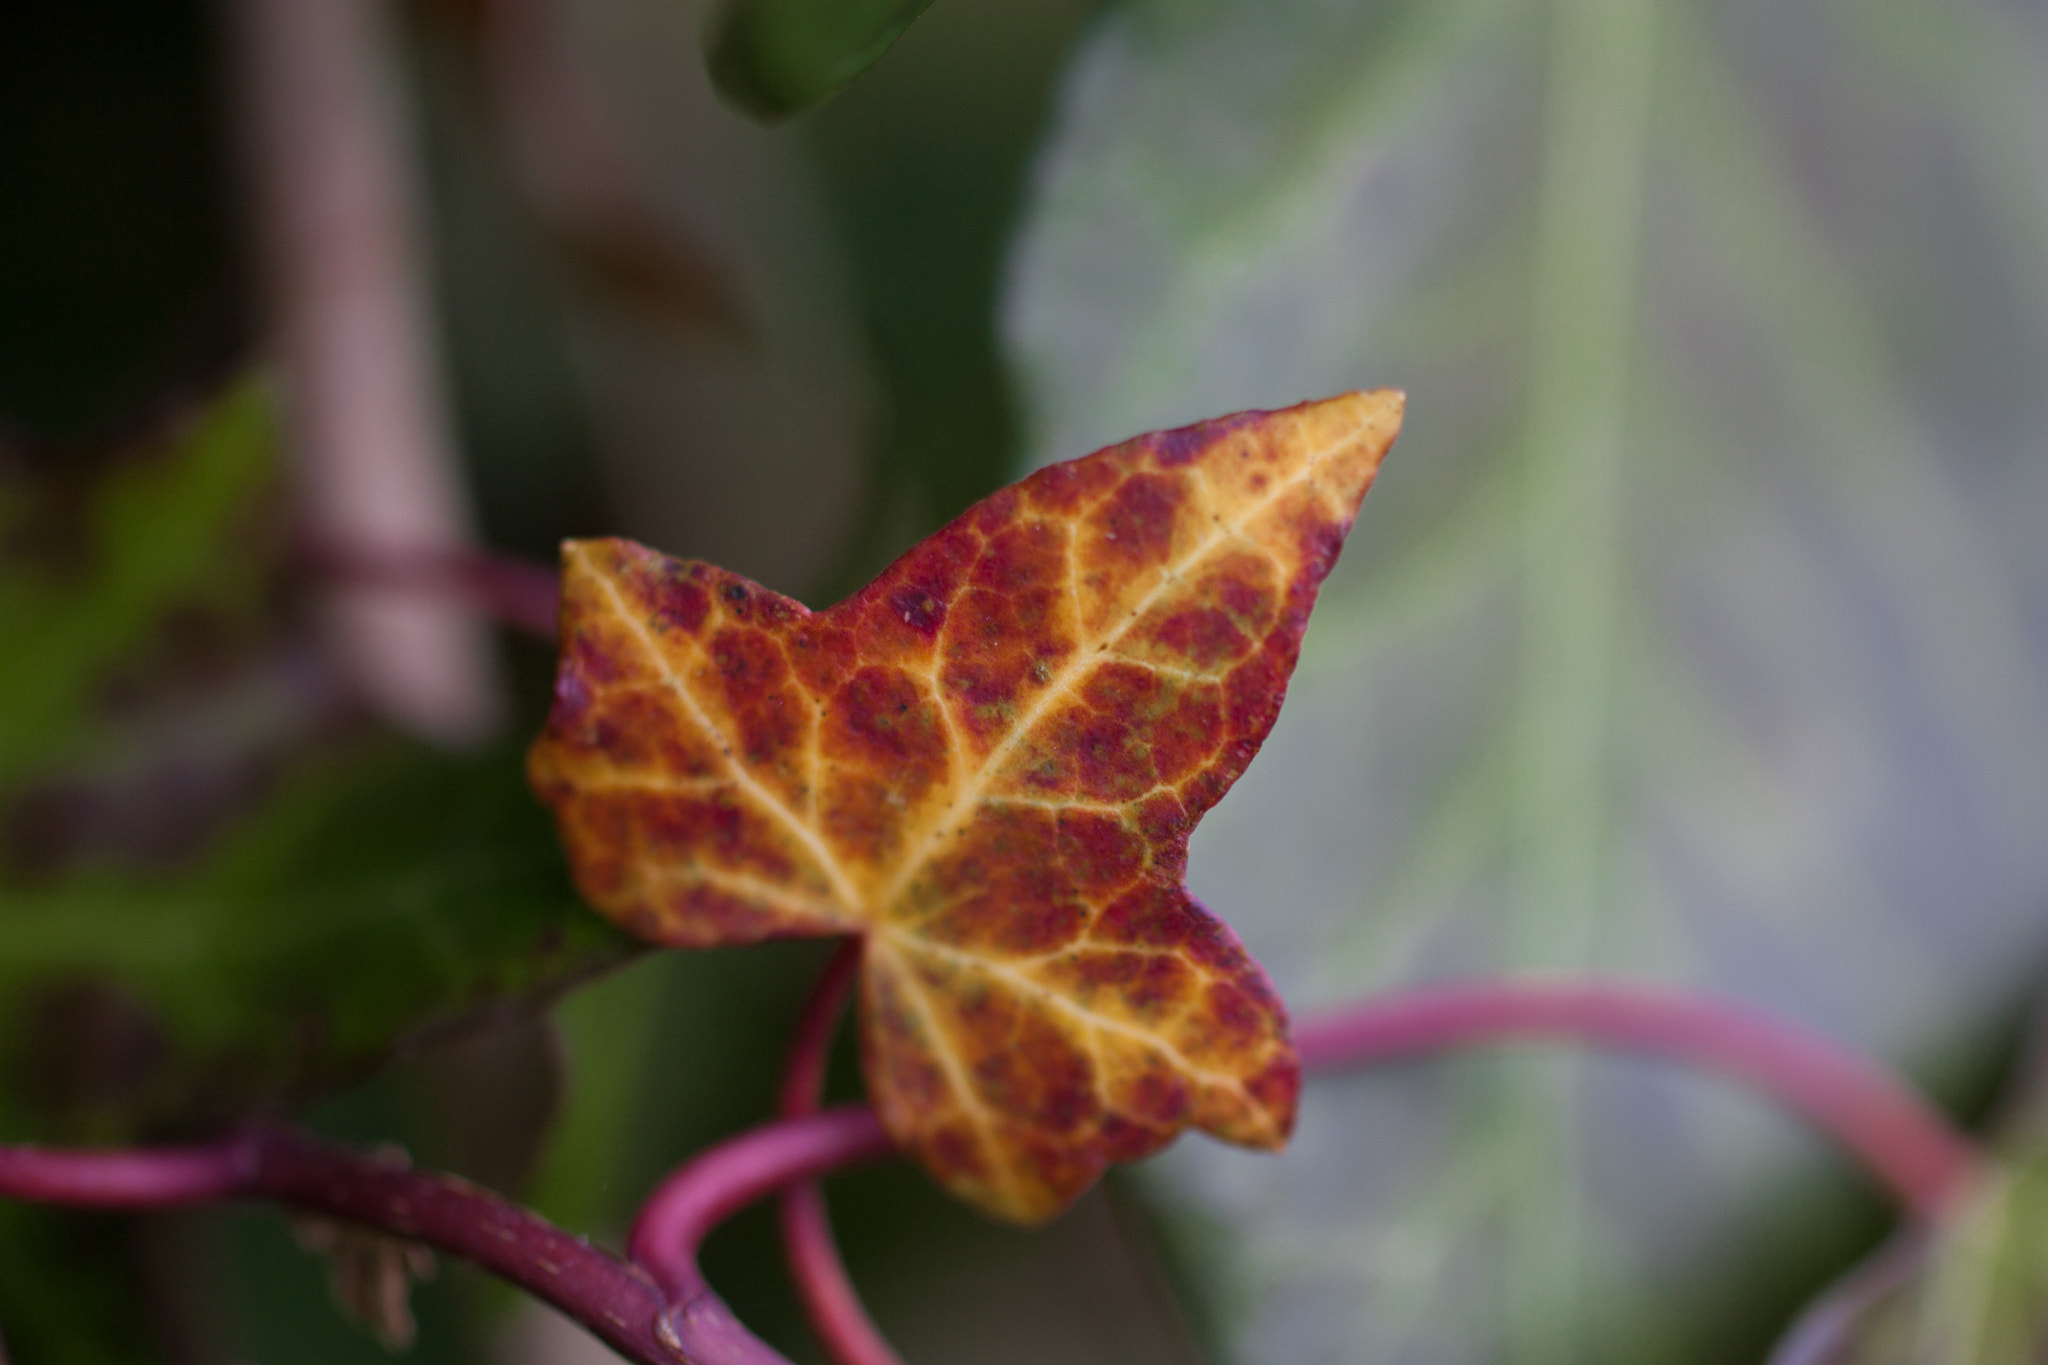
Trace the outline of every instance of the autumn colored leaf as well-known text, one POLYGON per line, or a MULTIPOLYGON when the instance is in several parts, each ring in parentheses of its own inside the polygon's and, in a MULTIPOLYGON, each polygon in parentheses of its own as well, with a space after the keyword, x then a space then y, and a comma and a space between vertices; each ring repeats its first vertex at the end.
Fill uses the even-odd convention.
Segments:
POLYGON ((1231 417, 1136 439, 1038 473, 971 508, 844 603, 817 613, 729 572, 610 539, 565 546, 562 654, 553 715, 529 756, 530 781, 556 815, 580 891, 605 915, 652 942, 695 947, 800 935, 863 935, 862 1042, 870 1096, 889 1131, 957 1195, 1019 1223, 1051 1218, 1114 1162, 1149 1154, 1190 1124, 1238 1144, 1278 1148, 1291 1132, 1299 1080, 1283 1008, 1262 970, 1182 884, 1190 829, 1241 773, 1274 722, 1315 596, 1402 417, 1402 395, 1383 391, 1231 417))

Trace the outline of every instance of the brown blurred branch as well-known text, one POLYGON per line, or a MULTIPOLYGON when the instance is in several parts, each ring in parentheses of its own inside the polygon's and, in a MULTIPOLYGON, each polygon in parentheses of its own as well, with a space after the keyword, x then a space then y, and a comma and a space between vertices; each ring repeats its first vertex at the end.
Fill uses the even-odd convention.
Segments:
POLYGON ((551 641, 556 638, 559 603, 559 578, 552 568, 512 557, 479 552, 373 549, 312 540, 309 536, 301 554, 313 569, 340 582, 426 596, 435 595, 532 636, 551 641))
MULTIPOLYGON (((442 411, 435 342, 427 314, 405 142, 401 135, 391 40, 383 0, 231 0, 255 233, 264 271, 273 351, 282 366, 289 436, 304 518, 323 541, 408 551, 456 551, 468 543, 464 498, 442 411)), ((332 643, 362 694, 393 720, 443 742, 470 742, 491 731, 503 710, 484 631, 454 603, 353 585, 336 589, 326 604, 332 643)))

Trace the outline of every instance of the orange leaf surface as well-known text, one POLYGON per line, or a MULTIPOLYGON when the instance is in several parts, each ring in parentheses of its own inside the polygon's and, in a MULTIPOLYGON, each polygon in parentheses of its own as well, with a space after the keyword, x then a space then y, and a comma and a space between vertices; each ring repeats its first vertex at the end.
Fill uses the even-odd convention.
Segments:
POLYGON ((1006 1220, 1042 1222, 1079 1196, 1110 1162, 1150 1154, 1190 1124, 1237 1143, 1277 1149, 1291 1131, 1300 1078, 1282 1006, 1260 967, 1183 886, 1188 833, 1247 765, 1274 722, 1314 598, 1401 419, 1402 396, 1378 391, 1148 435, 1037 473, 976 505, 846 601, 819 613, 709 564, 674 560, 620 539, 565 546, 562 651, 554 711, 528 762, 534 790, 554 809, 581 893, 602 912, 646 940, 691 947, 803 935, 863 935, 862 1045, 870 1096, 888 1130, 956 1194, 1006 1220))

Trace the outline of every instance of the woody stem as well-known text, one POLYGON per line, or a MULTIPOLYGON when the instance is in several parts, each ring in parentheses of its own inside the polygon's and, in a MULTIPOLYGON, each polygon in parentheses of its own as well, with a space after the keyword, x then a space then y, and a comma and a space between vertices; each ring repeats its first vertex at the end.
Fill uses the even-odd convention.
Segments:
MULTIPOLYGON (((75 1206, 133 1210, 258 1197, 360 1223, 464 1257, 559 1308, 630 1360, 646 1365, 674 1365, 679 1357, 656 1333, 667 1300, 645 1274, 495 1195, 451 1177, 397 1168, 287 1129, 253 1129, 202 1146, 116 1151, 0 1147, 0 1196, 75 1206)), ((727 1365, 717 1357, 705 1356, 700 1365, 727 1365)))

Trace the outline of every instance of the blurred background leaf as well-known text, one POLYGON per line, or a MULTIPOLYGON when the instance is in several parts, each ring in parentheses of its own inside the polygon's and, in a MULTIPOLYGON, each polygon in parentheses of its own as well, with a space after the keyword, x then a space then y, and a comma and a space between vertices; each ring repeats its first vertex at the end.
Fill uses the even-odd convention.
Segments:
MULTIPOLYGON (((1013 259, 1005 316, 1038 463, 1215 413, 1388 383, 1410 391, 1409 424, 1325 593, 1282 719, 1256 764, 1194 839, 1192 885, 1242 932, 1299 1011, 1403 981, 1499 968, 1608 971, 1690 982, 1775 1007, 1905 1062, 1955 1101, 1981 1091, 2048 940, 2048 581, 2041 227, 2048 202, 2048 36, 2037 7, 1559 0, 1555 4, 1136 0, 1104 18, 1073 63, 1013 259)), ((1293 1150, 1276 1162, 1187 1142, 1157 1164, 1149 1184, 1218 1348, 1230 1360, 1310 1362, 1677 1362, 1758 1358, 1801 1290, 1875 1234, 1875 1212, 1836 1161, 1760 1104, 1641 1062, 1520 1055, 1433 1064, 1311 1086, 1293 1150)))
POLYGON ((80 480, 17 478, 5 485, 6 553, 0 560, 0 619, 12 644, 0 688, 0 1058, 0 1125, 12 1138, 109 1139, 209 1129, 356 1077, 396 1048, 475 1012, 543 996, 627 952, 622 940, 579 908, 544 819, 523 792, 516 750, 488 759, 451 759, 367 731, 299 637, 286 591, 274 419, 266 393, 248 383, 80 480))
POLYGON ((1994 1129, 1985 1180, 1945 1216, 1939 1227, 1903 1231, 1810 1304, 1780 1342, 1768 1365, 2021 1365, 2040 1360, 2048 1339, 2048 1110, 2047 1080, 2038 1019, 2034 1020, 2032 1050, 2008 1088, 1994 1129))
POLYGON ((932 0, 726 0, 710 36, 709 66, 721 93, 740 107, 762 119, 781 119, 831 98, 879 59, 932 0))
POLYGON ((1988 1179, 1925 1247, 1888 1247, 1863 1272, 1897 1280, 1855 1307, 1853 1319, 1831 1333, 1825 1348, 1818 1339, 1788 1341, 1796 1356, 1782 1348, 1771 1365, 2019 1365, 2038 1361, 2048 1323, 2048 1246, 2040 1229, 2048 1222, 2048 1175, 2038 1152, 2008 1153, 1988 1179))
POLYGON ((97 720, 97 692, 122 667, 177 646, 169 636, 200 618, 214 634, 248 633, 263 609, 264 576, 279 554, 275 420, 269 397, 259 385, 247 382, 125 457, 86 474, 37 478, 25 468, 0 478, 0 633, 15 644, 9 667, 0 676, 0 787, 18 786, 49 760, 81 745, 97 720))
MULTIPOLYGON (((578 904, 545 817, 525 794, 517 744, 490 755, 454 759, 380 733, 357 712, 309 641, 289 564, 273 405, 263 385, 244 381, 116 450, 56 465, 25 460, 0 475, 0 743, 0 1132, 6 1139, 74 1142, 194 1137, 258 1113, 283 1113, 362 1078, 385 1060, 538 1008, 568 985, 629 956, 632 947, 578 904)), ((153 1359, 207 1333, 205 1313, 183 1313, 178 1266, 204 1260, 170 1220, 78 1219, 12 1207, 0 1215, 0 1316, 17 1359, 153 1359), (106 1311, 122 1301, 145 1301, 143 1312, 106 1311)), ((501 1149, 520 1128, 488 1108, 501 1149)))

